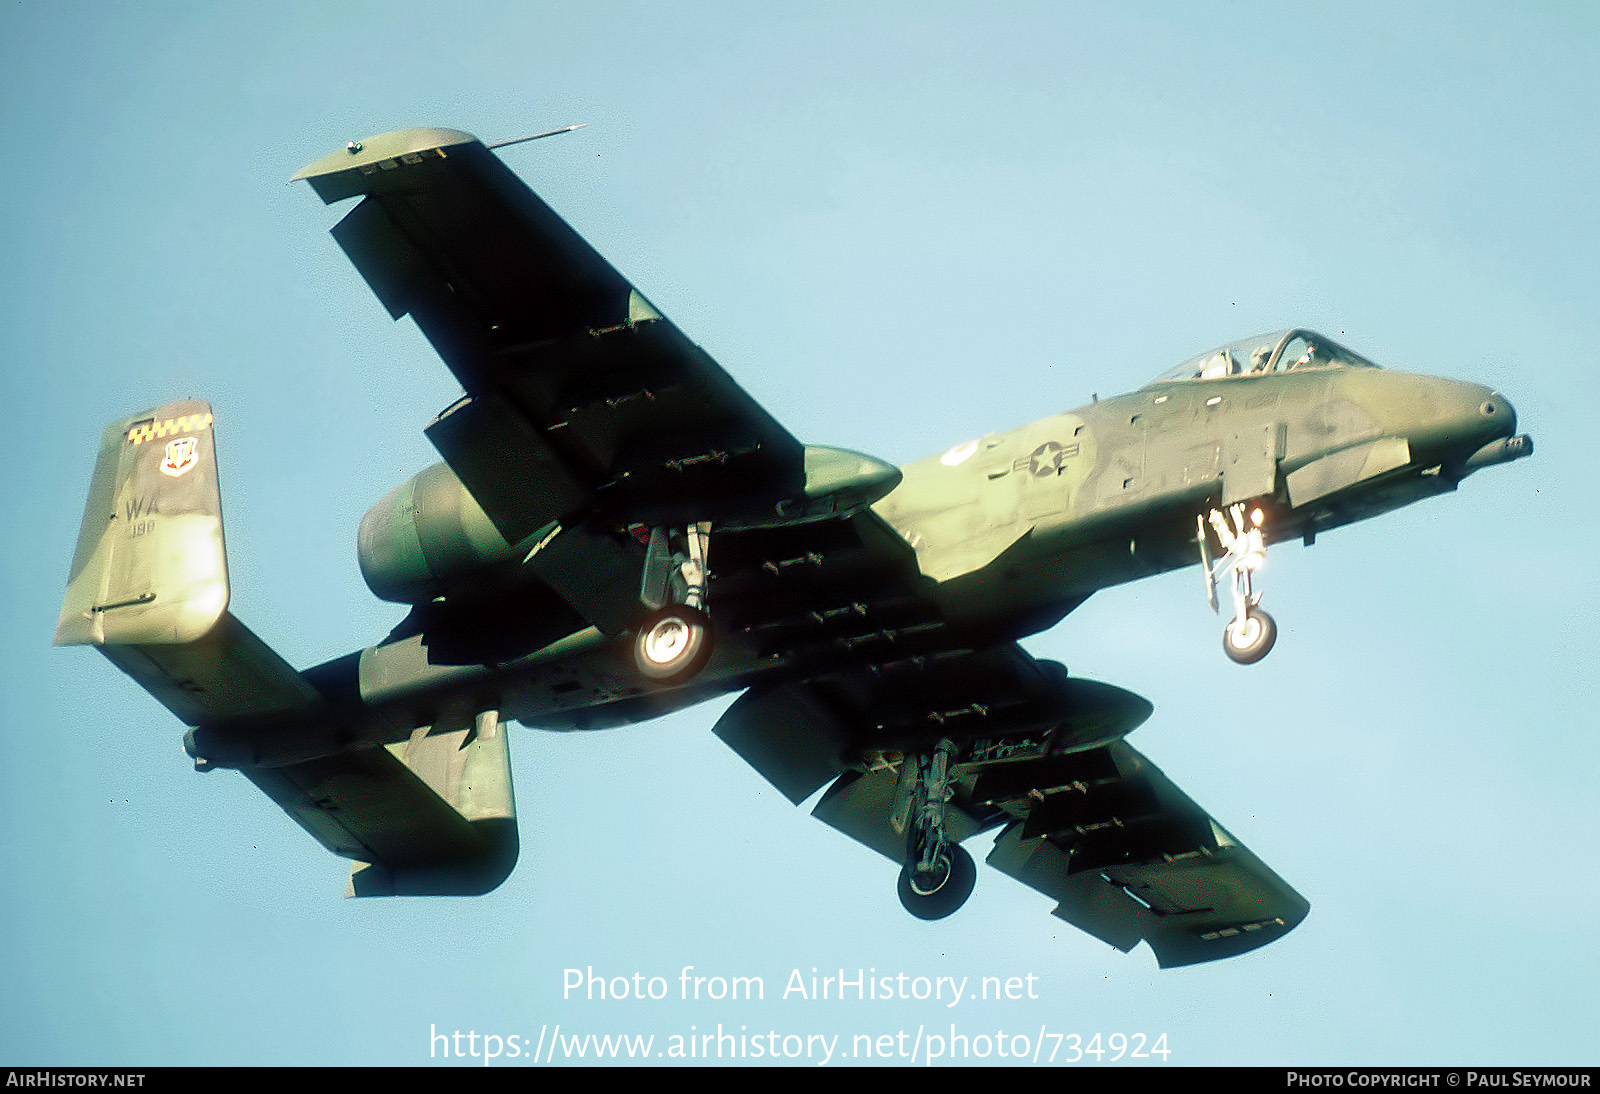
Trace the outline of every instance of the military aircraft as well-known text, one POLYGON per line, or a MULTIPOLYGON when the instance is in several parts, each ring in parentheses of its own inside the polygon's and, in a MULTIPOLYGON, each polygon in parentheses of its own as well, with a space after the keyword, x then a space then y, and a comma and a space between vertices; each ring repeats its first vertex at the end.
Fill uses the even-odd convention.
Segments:
POLYGON ((1482 385, 1385 370, 1322 335, 1297 328, 1228 344, 1165 372, 1137 391, 961 443, 900 469, 860 452, 801 444, 470 134, 417 128, 355 142, 299 172, 326 204, 360 198, 331 232, 393 318, 410 315, 465 391, 424 430, 443 458, 376 503, 359 525, 358 562, 371 592, 410 610, 375 646, 297 672, 230 613, 211 406, 177 401, 111 424, 103 436, 55 642, 96 645, 190 728, 184 742, 198 769, 237 768, 328 849, 355 861, 350 894, 481 895, 507 877, 519 853, 505 722, 570 730, 615 727, 741 690, 713 731, 796 805, 822 791, 814 815, 900 864, 898 895, 911 914, 931 920, 953 913, 972 891, 977 870, 963 843, 993 831, 989 864, 1059 901, 1054 914, 1125 951, 1146 940, 1164 968, 1240 954, 1283 936, 1305 917, 1309 904, 1124 740, 1153 710, 1145 699, 1029 655, 1017 641, 1052 626, 1099 589, 1181 567, 1198 566, 1212 608, 1227 588, 1226 655, 1244 664, 1266 655, 1277 633, 1253 580, 1266 549, 1452 490, 1473 471, 1532 453, 1507 399, 1482 385))

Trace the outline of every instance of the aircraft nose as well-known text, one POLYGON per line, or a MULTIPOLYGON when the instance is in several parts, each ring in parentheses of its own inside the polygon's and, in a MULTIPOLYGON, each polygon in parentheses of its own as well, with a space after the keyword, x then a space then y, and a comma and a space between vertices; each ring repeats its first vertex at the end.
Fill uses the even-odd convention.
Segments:
POLYGON ((1458 466, 1481 447, 1514 434, 1518 417, 1511 403, 1495 389, 1473 382, 1400 371, 1352 370, 1340 379, 1344 390, 1367 413, 1386 436, 1403 439, 1409 444, 1411 462, 1419 467, 1458 466))
POLYGON ((1492 427, 1492 431, 1482 445, 1468 454, 1456 464, 1455 474, 1464 476, 1484 467, 1526 457, 1533 453, 1533 441, 1527 434, 1516 434, 1517 414, 1510 401, 1498 392, 1493 391, 1479 404, 1478 412, 1492 427))
POLYGON ((1433 379, 1431 383, 1433 397, 1420 403, 1416 417, 1409 432, 1412 446, 1419 456, 1440 462, 1453 463, 1463 460, 1483 446, 1514 434, 1517 416, 1514 408, 1504 396, 1485 385, 1455 380, 1433 379))
POLYGON ((1516 431, 1517 413, 1510 401, 1497 391, 1490 390, 1477 409, 1484 421, 1494 426, 1496 437, 1513 435, 1516 431))

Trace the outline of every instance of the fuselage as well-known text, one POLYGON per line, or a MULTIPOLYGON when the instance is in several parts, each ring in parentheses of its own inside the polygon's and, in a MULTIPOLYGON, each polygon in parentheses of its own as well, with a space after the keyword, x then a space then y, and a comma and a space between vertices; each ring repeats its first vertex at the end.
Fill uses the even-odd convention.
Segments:
POLYGON ((1196 516, 1213 507, 1246 500, 1267 506, 1267 542, 1303 537, 1452 489, 1472 469, 1472 456, 1515 434, 1516 414, 1505 397, 1480 384, 1364 367, 1332 365, 1274 373, 1166 380, 1002 433, 988 434, 907 466, 900 486, 874 508, 916 550, 920 568, 938 582, 942 609, 957 619, 1043 618, 1047 626, 1098 589, 1198 562, 1196 516))
MULTIPOLYGON (((1342 350, 1292 366, 1279 358, 1307 341, 1307 331, 1277 337, 1276 368, 1174 371, 1135 391, 959 444, 902 468, 900 484, 872 505, 871 513, 907 544, 946 629, 985 640, 1013 640, 1049 627, 1099 589, 1199 562, 1198 516, 1215 507, 1246 501, 1266 509, 1266 541, 1302 538, 1448 490, 1475 468, 1531 452, 1507 399, 1483 385, 1380 369, 1342 350)), ((791 671, 787 661, 727 640, 690 686, 663 689, 642 683, 632 669, 627 642, 580 625, 491 664, 441 658, 421 633, 405 634, 305 673, 333 702, 325 723, 253 734, 248 761, 258 763, 339 750, 356 740, 404 740, 416 727, 450 719, 455 709, 499 708, 504 716, 547 728, 592 729, 634 722, 791 671)), ((231 748, 213 738, 207 753, 225 763, 231 748)), ((712 583, 709 606, 717 619, 717 585, 712 583)))

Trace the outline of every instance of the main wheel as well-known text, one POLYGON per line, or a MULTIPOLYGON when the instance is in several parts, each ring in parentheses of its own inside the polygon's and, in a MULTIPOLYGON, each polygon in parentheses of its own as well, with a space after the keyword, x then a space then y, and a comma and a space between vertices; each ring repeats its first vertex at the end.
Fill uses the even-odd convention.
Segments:
POLYGON ((952 914, 964 904, 974 889, 976 878, 976 867, 970 855, 957 844, 952 844, 932 878, 916 876, 909 863, 902 867, 897 888, 902 905, 914 916, 926 920, 942 919, 952 914))
POLYGON ((1225 628, 1223 639, 1224 650, 1229 658, 1240 664, 1251 664, 1263 659, 1275 644, 1277 633, 1275 621, 1269 614, 1253 607, 1247 610, 1243 625, 1231 620, 1225 628))
POLYGON ((668 684, 683 682, 697 673, 709 658, 712 647, 710 623, 705 614, 697 609, 682 605, 669 605, 650 615, 639 628, 634 645, 634 659, 639 672, 647 679, 657 683, 668 684))

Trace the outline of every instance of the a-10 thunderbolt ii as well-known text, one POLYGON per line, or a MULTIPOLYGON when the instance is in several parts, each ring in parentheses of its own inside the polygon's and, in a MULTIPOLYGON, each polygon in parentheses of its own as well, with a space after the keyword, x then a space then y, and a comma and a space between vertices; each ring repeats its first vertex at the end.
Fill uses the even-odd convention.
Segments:
POLYGON ((331 231, 393 318, 410 314, 465 391, 424 430, 443 458, 379 501, 361 521, 357 557, 370 590, 411 610, 377 645, 297 672, 229 613, 211 407, 200 401, 171 403, 106 429, 55 641, 95 645, 190 727, 184 743, 200 769, 237 768, 331 851, 354 860, 353 894, 483 894, 508 876, 518 852, 505 722, 571 730, 616 727, 739 690, 714 732, 797 805, 824 788, 814 814, 900 864, 899 895, 912 914, 932 920, 956 910, 973 888, 976 868, 963 843, 993 830, 989 864, 1058 900, 1055 914, 1124 951, 1146 940, 1164 967, 1236 955, 1283 936, 1309 905, 1123 739, 1152 713, 1145 699, 1030 656, 1017 641, 1052 626, 1097 590, 1155 573, 1195 565, 1214 608, 1226 605, 1225 652, 1240 663, 1265 655, 1276 633, 1252 579, 1266 549, 1452 490, 1473 471, 1532 452, 1505 397, 1481 385, 1383 369, 1317 333, 1296 329, 1241 341, 1187 361, 1134 392, 963 443, 901 469, 855 451, 807 445, 793 437, 470 134, 418 128, 355 142, 299 172, 326 203, 361 199, 331 231))

